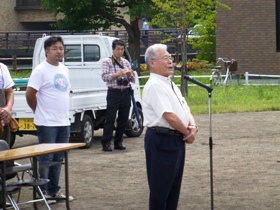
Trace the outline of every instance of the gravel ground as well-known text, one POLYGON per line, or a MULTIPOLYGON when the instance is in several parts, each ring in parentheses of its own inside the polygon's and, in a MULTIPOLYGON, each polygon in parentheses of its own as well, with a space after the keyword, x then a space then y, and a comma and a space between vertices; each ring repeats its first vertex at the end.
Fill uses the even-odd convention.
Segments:
MULTIPOLYGON (((213 114, 211 126, 209 120, 209 115, 200 115, 194 116, 200 129, 195 143, 186 147, 186 161, 181 193, 178 210, 192 209, 197 210, 205 210, 211 208, 209 145, 210 130, 212 130, 213 144, 213 155, 214 203, 215 209, 225 210, 280 210, 280 185, 279 181, 280 175, 280 159, 279 155, 280 147, 280 133, 279 128, 280 110, 271 112, 266 112, 218 114, 213 114)), ((100 141, 102 134, 102 130, 95 132, 95 140, 93 146, 89 149, 77 149, 69 152, 70 193, 75 199, 70 205, 72 210, 137 210, 148 209, 148 198, 149 192, 147 183, 143 142, 144 133, 138 138, 125 138, 124 143, 127 147, 127 151, 115 151, 107 153, 102 152, 100 141)), ((17 139, 15 147, 23 146, 38 143, 35 136, 25 136, 17 139)), ((66 209, 65 203, 61 202, 50 206, 55 210, 61 210, 66 209)), ((31 189, 24 188, 21 199, 28 199, 32 193, 31 189)), ((31 203, 20 207, 25 210, 33 209, 31 203)), ((64 190, 64 179, 62 175, 61 182, 62 190, 64 190)), ((39 204, 39 209, 46 209, 43 205, 39 204)))

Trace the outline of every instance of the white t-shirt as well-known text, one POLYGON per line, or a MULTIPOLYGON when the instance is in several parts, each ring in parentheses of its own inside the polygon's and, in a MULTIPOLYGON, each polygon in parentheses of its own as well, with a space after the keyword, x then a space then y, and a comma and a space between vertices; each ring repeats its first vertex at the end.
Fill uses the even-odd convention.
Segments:
POLYGON ((149 26, 147 22, 148 21, 144 21, 142 27, 142 29, 149 30, 149 26))
POLYGON ((59 66, 54 66, 50 64, 46 61, 44 61, 40 64, 33 70, 28 83, 28 87, 31 87, 38 91, 36 95, 37 99, 37 103, 35 112, 34 123, 35 125, 44 126, 66 126, 70 125, 69 116, 69 104, 70 84, 69 71, 67 67, 61 63, 59 63, 59 66))
POLYGON ((151 73, 149 79, 145 85, 143 92, 142 99, 143 110, 144 118, 144 126, 151 127, 155 126, 159 126, 168 128, 173 129, 165 119, 163 116, 164 112, 170 112, 175 113, 187 126, 189 123, 189 116, 190 110, 188 105, 181 93, 179 89, 170 79, 170 78, 162 76, 157 74, 151 73), (172 88, 171 83, 172 82, 174 90, 174 92, 172 88))
POLYGON ((12 79, 8 69, 7 66, 2 63, 0 63, 0 89, 7 89, 13 87, 15 84, 12 79), (3 85, 4 83, 4 87, 3 85))

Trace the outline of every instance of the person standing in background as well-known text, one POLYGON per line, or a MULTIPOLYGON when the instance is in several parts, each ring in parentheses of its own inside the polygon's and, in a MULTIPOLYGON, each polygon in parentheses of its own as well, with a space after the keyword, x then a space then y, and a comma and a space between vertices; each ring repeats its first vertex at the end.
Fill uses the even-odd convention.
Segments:
POLYGON ((142 40, 145 46, 148 47, 148 35, 149 31, 147 30, 149 30, 149 26, 146 18, 143 18, 143 22, 144 21, 142 25, 142 29, 145 31, 143 31, 142 40))
MULTIPOLYGON (((50 36, 44 43, 44 45, 46 60, 41 63, 33 70, 29 80, 26 92, 26 100, 35 115, 34 119, 34 123, 36 126, 39 143, 68 143, 70 136, 69 104, 70 84, 69 71, 67 67, 60 62, 64 56, 64 44, 63 39, 59 36, 50 36)), ((46 185, 40 186, 46 198, 50 199, 47 203, 51 204, 56 203, 56 200, 51 200, 50 198, 63 198, 67 197, 60 191, 59 181, 61 169, 61 164, 60 164, 49 167, 40 168, 40 177, 51 180, 46 185)), ((40 163, 59 162, 63 163, 64 156, 63 152, 53 154, 45 155, 39 157, 40 163)), ((73 200, 73 196, 69 196, 69 201, 73 200)))
POLYGON ((102 64, 102 78, 104 82, 106 82, 108 89, 106 98, 107 102, 106 117, 104 125, 102 141, 103 151, 109 152, 112 151, 111 144, 110 142, 113 136, 114 126, 117 112, 118 112, 117 125, 114 140, 114 149, 119 150, 125 150, 126 148, 123 144, 123 134, 127 125, 128 117, 130 109, 131 104, 130 91, 130 82, 135 83, 134 73, 128 60, 122 58, 125 48, 125 44, 121 39, 117 39, 113 41, 112 46, 113 56, 105 59, 102 64))
POLYGON ((160 44, 154 44, 147 49, 145 55, 145 62, 150 72, 150 76, 143 90, 142 101, 144 117, 144 124, 147 128, 144 140, 144 144, 146 159, 146 167, 149 187, 150 191, 149 204, 149 210, 176 210, 177 208, 180 192, 185 160, 185 143, 190 144, 194 142, 197 131, 196 123, 190 109, 180 91, 170 78, 173 72, 173 65, 174 58, 168 53, 166 45, 160 44))

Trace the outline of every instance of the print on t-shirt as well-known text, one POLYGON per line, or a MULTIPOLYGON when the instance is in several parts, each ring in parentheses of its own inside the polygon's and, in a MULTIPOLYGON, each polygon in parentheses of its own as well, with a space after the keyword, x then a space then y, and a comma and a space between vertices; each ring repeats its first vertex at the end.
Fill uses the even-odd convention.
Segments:
POLYGON ((68 87, 68 85, 69 85, 67 80, 65 76, 62 74, 56 74, 54 77, 54 88, 62 92, 63 92, 67 91, 68 87))

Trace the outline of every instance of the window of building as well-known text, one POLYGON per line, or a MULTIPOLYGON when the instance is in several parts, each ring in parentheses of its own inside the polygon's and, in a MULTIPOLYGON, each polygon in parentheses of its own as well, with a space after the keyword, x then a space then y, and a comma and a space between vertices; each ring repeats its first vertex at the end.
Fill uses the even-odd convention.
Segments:
POLYGON ((41 9, 41 0, 16 0, 16 4, 15 8, 16 12, 18 10, 28 10, 37 9, 41 9))

